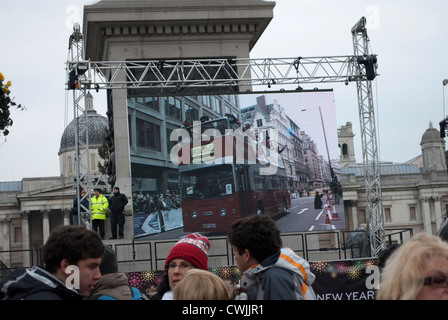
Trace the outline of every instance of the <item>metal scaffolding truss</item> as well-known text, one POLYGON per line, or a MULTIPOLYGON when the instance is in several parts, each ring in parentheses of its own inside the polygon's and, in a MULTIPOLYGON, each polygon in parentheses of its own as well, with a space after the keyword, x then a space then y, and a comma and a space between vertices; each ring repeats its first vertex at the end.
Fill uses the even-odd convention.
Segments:
MULTIPOLYGON (((75 120, 75 177, 74 186, 76 190, 76 194, 78 206, 78 210, 79 224, 81 222, 89 228, 91 227, 91 221, 89 213, 89 208, 84 206, 82 200, 87 199, 89 204, 91 195, 90 188, 90 162, 88 136, 88 114, 85 110, 85 106, 83 102, 86 94, 86 90, 82 89, 78 83, 73 83, 75 87, 81 90, 73 90, 74 122, 75 120), (82 196, 81 191, 86 190, 86 194, 82 196), (82 212, 87 212, 87 214, 82 214, 82 212)), ((83 43, 84 39, 81 33, 79 24, 75 24, 74 31, 69 40, 69 48, 67 66, 67 82, 77 82, 79 77, 87 71, 86 65, 81 66, 79 63, 83 58, 83 43)))
MULTIPOLYGON (((385 246, 384 223, 381 189, 380 174, 376 131, 375 116, 371 81, 357 81, 358 106, 360 122, 362 145, 364 172, 365 188, 367 203, 368 220, 367 223, 371 255, 376 256, 385 246)), ((368 74, 375 70, 370 69, 376 62, 376 57, 372 57, 369 52, 369 41, 366 26, 366 19, 363 17, 352 29, 354 54, 359 57, 366 57, 355 65, 356 73, 361 74, 368 74), (373 59, 369 62, 366 60, 373 59)))
POLYGON ((371 81, 376 77, 376 56, 369 53, 368 47, 369 43, 366 27, 366 20, 364 16, 352 29, 354 54, 346 56, 247 59, 222 58, 204 59, 104 61, 99 62, 85 61, 81 59, 68 61, 68 70, 76 70, 81 66, 86 66, 87 72, 77 75, 67 86, 75 91, 90 89, 139 89, 152 88, 151 94, 162 94, 180 92, 185 88, 197 88, 200 93, 213 93, 215 88, 221 88, 221 92, 236 93, 242 90, 250 90, 255 86, 274 86, 295 85, 298 91, 303 90, 301 84, 343 83, 356 82, 357 86, 359 113, 361 128, 368 221, 368 236, 371 250, 370 255, 375 256, 384 248, 384 227, 382 209, 381 192, 372 87, 371 81))
POLYGON ((293 84, 297 85, 309 83, 326 83, 360 81, 365 80, 365 75, 357 73, 356 67, 358 56, 335 56, 331 57, 266 58, 260 59, 232 59, 162 60, 119 61, 89 62, 89 69, 95 71, 92 78, 80 80, 91 88, 102 89, 162 88, 196 87, 233 87, 267 85, 278 85, 293 84))

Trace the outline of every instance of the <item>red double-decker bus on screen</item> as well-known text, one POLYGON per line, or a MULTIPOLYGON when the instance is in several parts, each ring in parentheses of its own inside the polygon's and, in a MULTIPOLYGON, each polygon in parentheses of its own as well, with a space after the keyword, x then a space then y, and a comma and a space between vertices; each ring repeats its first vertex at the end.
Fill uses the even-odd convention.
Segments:
POLYGON ((183 220, 183 227, 185 232, 201 232, 228 231, 233 222, 242 217, 253 214, 266 214, 272 216, 288 211, 291 205, 291 199, 288 191, 285 167, 279 153, 270 149, 270 141, 274 141, 268 131, 260 132, 257 138, 252 131, 243 133, 236 118, 229 116, 213 120, 195 123, 184 130, 178 129, 181 142, 171 152, 179 157, 177 161, 180 175, 181 204, 183 220))

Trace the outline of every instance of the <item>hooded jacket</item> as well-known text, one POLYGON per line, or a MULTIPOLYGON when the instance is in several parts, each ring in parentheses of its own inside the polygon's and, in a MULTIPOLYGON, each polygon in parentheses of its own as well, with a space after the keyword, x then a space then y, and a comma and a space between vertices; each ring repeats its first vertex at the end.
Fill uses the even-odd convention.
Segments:
POLYGON ((85 297, 75 290, 66 286, 64 282, 57 278, 47 271, 39 267, 32 267, 28 269, 21 267, 10 274, 5 280, 0 283, 0 300, 81 300, 85 297))
POLYGON ((102 275, 102 278, 98 282, 93 290, 89 299, 92 300, 100 299, 101 301, 101 296, 105 295, 117 300, 132 300, 133 294, 131 288, 128 284, 128 280, 127 276, 123 273, 111 273, 109 274, 102 275))
POLYGON ((310 272, 310 267, 308 262, 294 253, 294 251, 288 248, 282 248, 281 251, 267 258, 260 263, 245 271, 242 278, 241 284, 242 288, 246 289, 249 300, 315 300, 316 296, 311 286, 315 279, 314 274, 310 272))

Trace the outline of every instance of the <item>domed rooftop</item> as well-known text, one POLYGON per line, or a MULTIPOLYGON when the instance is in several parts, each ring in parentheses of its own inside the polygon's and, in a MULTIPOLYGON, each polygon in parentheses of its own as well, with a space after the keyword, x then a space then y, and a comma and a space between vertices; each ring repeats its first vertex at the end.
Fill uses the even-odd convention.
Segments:
POLYGON ((443 141, 443 140, 440 136, 440 132, 436 129, 433 126, 432 122, 430 122, 429 125, 429 127, 422 136, 421 145, 428 143, 439 142, 443 141))
MULTIPOLYGON (((89 92, 86 98, 90 100, 87 104, 88 106, 86 110, 88 119, 88 128, 89 146, 90 148, 94 147, 96 148, 100 147, 103 143, 106 132, 105 131, 108 127, 108 118, 99 114, 93 109, 92 98, 89 92)), ((69 151, 73 151, 75 148, 75 131, 76 121, 73 119, 64 131, 62 136, 60 145, 59 154, 69 151)), ((83 133, 82 126, 85 124, 81 121, 79 131, 83 133)), ((85 130, 83 134, 80 138, 83 141, 85 141, 85 130)))

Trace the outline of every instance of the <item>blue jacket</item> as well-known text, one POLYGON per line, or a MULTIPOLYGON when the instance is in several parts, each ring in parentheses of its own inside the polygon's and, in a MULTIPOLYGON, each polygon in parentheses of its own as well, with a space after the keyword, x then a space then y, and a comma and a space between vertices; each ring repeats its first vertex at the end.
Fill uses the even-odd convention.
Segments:
MULTIPOLYGON (((72 214, 77 215, 78 213, 78 199, 76 196, 73 201, 72 214)), ((87 199, 85 197, 82 201, 81 199, 81 203, 84 207, 89 208, 89 203, 87 199)), ((86 212, 86 211, 81 205, 80 210, 80 212, 86 212)))

